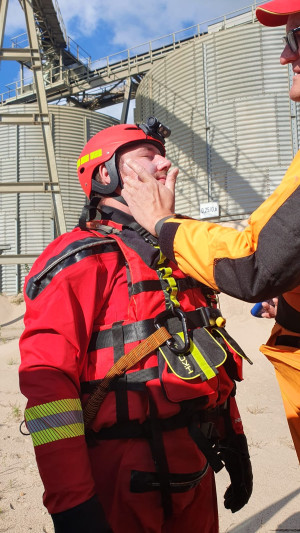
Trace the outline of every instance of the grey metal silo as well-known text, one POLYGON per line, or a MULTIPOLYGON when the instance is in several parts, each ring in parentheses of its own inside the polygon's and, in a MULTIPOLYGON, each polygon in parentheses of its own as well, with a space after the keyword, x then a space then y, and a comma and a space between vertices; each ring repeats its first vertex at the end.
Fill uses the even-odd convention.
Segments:
MULTIPOLYGON (((96 112, 77 108, 55 105, 50 105, 49 109, 64 212, 67 227, 70 231, 77 223, 85 198, 77 178, 76 165, 78 157, 84 145, 96 132, 119 122, 113 118, 96 112)), ((21 193, 17 194, 0 194, 0 245, 11 246, 2 254, 40 254, 47 244, 56 236, 53 215, 51 198, 49 193, 39 193, 31 194, 21 193)), ((2 125, 0 129, 0 182, 37 182, 48 181, 48 175, 45 152, 41 129, 37 127, 16 125, 2 125)), ((0 265, 0 292, 15 293, 22 288, 24 277, 30 266, 31 265, 0 265)), ((23 113, 27 111, 38 112, 35 104, 18 105, 3 106, 2 113, 23 113)))
POLYGON ((190 42, 154 66, 141 82, 137 93, 135 117, 138 122, 143 120, 149 115, 154 115, 171 128, 172 134, 167 143, 167 155, 180 170, 177 188, 176 211, 200 219, 200 203, 216 200, 220 206, 220 217, 215 220, 223 221, 246 218, 277 186, 284 174, 298 146, 296 108, 292 110, 288 96, 289 70, 279 65, 279 58, 283 47, 281 37, 285 28, 264 28, 249 12, 248 16, 230 20, 231 27, 224 28, 221 23, 210 26, 205 34, 196 36, 190 42))

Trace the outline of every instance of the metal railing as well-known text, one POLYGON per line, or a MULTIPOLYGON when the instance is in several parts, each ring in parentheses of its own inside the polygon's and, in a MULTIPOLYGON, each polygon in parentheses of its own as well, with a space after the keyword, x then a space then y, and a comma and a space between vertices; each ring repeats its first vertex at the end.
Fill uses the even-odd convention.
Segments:
MULTIPOLYGON (((87 52, 70 38, 67 39, 68 46, 75 45, 75 51, 74 55, 83 65, 69 69, 59 66, 48 69, 44 76, 47 89, 62 84, 71 86, 97 79, 109 78, 113 75, 122 77, 122 71, 126 71, 126 76, 130 75, 133 70, 137 71, 144 64, 150 64, 191 41, 211 32, 221 31, 238 24, 252 23, 256 20, 255 15, 255 3, 222 16, 211 19, 205 21, 152 40, 93 61, 88 57, 81 56, 80 51, 87 52)), ((8 100, 15 99, 28 93, 34 94, 35 90, 31 77, 22 79, 5 85, 6 91, 0 93, 0 104, 4 104, 8 100)), ((17 46, 16 37, 12 42, 17 46)), ((108 84, 111 80, 101 83, 108 84)))
POLYGON ((62 32, 64 36, 65 41, 67 42, 67 38, 68 38, 62 15, 60 10, 59 5, 57 0, 54 0, 54 7, 56 11, 57 16, 62 32))
MULTIPOLYGON (((87 51, 70 37, 66 36, 66 46, 65 50, 69 52, 79 61, 85 64, 89 63, 91 61, 91 57, 87 51)), ((29 43, 27 33, 25 32, 21 34, 12 38, 11 39, 11 48, 25 48, 29 47, 29 43)))

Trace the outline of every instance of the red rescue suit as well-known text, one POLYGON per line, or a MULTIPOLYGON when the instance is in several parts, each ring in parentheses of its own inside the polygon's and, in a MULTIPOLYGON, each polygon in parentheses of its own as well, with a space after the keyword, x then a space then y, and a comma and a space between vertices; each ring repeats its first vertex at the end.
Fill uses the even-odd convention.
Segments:
MULTIPOLYGON (((205 308, 215 299, 212 291, 182 274, 175 265, 161 257, 160 251, 146 242, 131 229, 124 229, 121 234, 109 233, 123 228, 109 221, 105 232, 75 230, 60 237, 50 244, 34 265, 26 281, 25 290, 26 305, 25 330, 20 341, 22 361, 20 369, 21 390, 27 398, 26 422, 33 439, 40 474, 45 487, 44 502, 50 513, 59 513, 81 504, 97 493, 108 521, 115 533, 124 531, 124 522, 130 532, 189 531, 211 533, 218 532, 217 507, 213 473, 197 439, 200 426, 212 421, 203 414, 213 413, 215 426, 223 439, 230 419, 230 430, 237 434, 244 433, 233 395, 234 380, 241 380, 241 356, 236 352, 234 342, 222 328, 201 328, 202 321, 193 326, 196 308, 205 308), (94 438, 87 445, 84 435, 81 407, 115 361, 149 334, 155 317, 175 303, 187 314, 189 328, 207 332, 203 339, 192 338, 197 362, 194 371, 184 357, 179 371, 199 372, 193 379, 182 379, 172 371, 172 353, 150 354, 128 372, 108 394, 92 425, 94 438), (172 516, 165 520, 164 511, 170 502, 163 501, 171 491, 172 516), (206 357, 206 353, 213 345, 217 356, 206 357), (189 409, 192 414, 190 419, 185 418, 189 409)), ((180 337, 177 320, 174 333, 180 337)))

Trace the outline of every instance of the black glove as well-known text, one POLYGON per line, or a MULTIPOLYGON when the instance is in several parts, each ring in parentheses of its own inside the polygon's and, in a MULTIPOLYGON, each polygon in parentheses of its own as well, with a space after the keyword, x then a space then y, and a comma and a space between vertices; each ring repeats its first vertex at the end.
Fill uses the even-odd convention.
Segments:
POLYGON ((89 500, 77 506, 62 512, 53 514, 51 514, 54 525, 55 533, 113 533, 109 525, 106 521, 102 507, 95 495, 89 500))
POLYGON ((246 505, 252 493, 253 481, 252 469, 248 449, 247 440, 245 434, 233 434, 228 438, 222 440, 219 445, 220 455, 230 476, 231 484, 224 493, 224 505, 226 509, 230 509, 234 513, 238 511, 245 505, 246 505))

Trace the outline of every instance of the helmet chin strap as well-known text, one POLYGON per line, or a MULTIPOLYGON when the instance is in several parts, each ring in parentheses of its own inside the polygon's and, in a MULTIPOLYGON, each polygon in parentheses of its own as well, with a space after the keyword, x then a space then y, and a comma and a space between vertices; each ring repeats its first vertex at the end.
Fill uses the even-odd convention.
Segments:
POLYGON ((121 180, 116 164, 116 154, 114 154, 112 158, 104 163, 110 177, 110 183, 105 185, 100 183, 93 179, 92 182, 92 190, 100 194, 104 197, 108 197, 108 196, 113 198, 124 205, 128 205, 127 204, 123 197, 119 194, 115 192, 118 187, 122 188, 122 184, 121 180))
POLYGON ((114 199, 115 200, 124 205, 128 206, 128 205, 124 198, 120 195, 117 195, 113 197, 114 199))

